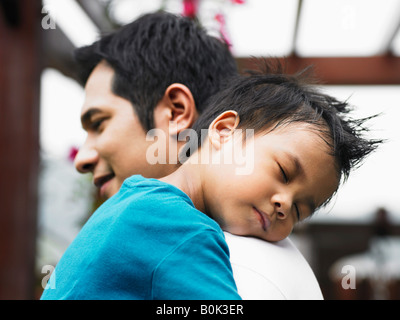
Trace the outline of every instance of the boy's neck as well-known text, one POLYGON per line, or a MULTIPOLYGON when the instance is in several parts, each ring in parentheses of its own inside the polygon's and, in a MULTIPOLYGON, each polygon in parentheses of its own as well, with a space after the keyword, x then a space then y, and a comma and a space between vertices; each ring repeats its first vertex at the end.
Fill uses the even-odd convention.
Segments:
POLYGON ((206 207, 204 201, 202 183, 202 176, 200 170, 201 166, 197 167, 197 166, 185 163, 178 169, 171 174, 165 177, 159 179, 159 180, 173 185, 182 191, 187 194, 192 201, 195 207, 201 212, 206 213, 206 207))

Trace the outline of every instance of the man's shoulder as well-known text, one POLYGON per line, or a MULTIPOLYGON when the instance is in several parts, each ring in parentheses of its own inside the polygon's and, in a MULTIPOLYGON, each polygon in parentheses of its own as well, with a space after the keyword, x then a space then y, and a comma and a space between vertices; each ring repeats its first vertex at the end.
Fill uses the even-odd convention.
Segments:
POLYGON ((252 237, 247 237, 237 236, 227 232, 225 232, 225 236, 230 244, 233 251, 242 253, 244 251, 248 251, 249 245, 251 245, 252 250, 257 251, 265 251, 265 257, 268 251, 268 259, 281 256, 285 258, 291 258, 295 257, 302 260, 305 259, 301 253, 290 239, 286 238, 280 241, 276 242, 270 242, 260 239, 252 237))
MULTIPOLYGON (((258 278, 260 282, 269 283, 271 289, 279 293, 279 298, 284 297, 287 299, 322 299, 322 294, 316 278, 308 262, 294 244, 289 238, 274 243, 255 238, 235 236, 229 233, 225 233, 225 237, 229 248, 231 262, 239 292, 245 300, 248 292, 252 294, 258 285, 255 281, 248 281, 249 278, 258 278)), ((252 299, 257 298, 252 295, 252 299)))

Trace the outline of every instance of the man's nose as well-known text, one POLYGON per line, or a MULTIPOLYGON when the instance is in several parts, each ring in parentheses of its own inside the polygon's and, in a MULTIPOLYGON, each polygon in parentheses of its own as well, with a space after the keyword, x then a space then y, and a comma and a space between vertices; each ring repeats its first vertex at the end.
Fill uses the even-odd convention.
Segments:
POLYGON ((76 170, 80 172, 81 173, 85 173, 92 172, 98 161, 99 157, 99 155, 97 151, 93 148, 91 148, 86 145, 85 145, 81 147, 76 155, 74 162, 76 170))

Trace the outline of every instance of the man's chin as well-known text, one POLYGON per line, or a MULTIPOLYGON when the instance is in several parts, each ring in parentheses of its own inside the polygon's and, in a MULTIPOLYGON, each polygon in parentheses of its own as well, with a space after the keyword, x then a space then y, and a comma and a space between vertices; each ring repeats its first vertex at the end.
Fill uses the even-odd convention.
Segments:
POLYGON ((103 184, 99 189, 99 194, 102 199, 106 200, 108 199, 118 192, 119 188, 117 186, 117 182, 116 184, 115 178, 113 178, 103 184))

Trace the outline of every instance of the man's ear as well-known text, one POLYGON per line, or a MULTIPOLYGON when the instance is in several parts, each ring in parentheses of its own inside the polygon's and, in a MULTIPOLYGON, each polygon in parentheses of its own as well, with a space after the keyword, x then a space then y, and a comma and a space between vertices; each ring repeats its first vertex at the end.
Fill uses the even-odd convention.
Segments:
POLYGON ((198 116, 198 114, 193 96, 189 88, 182 84, 174 83, 169 86, 166 90, 163 97, 159 102, 154 110, 154 122, 155 128, 164 128, 172 135, 177 134, 186 129, 191 128, 198 116), (169 126, 170 121, 176 122, 176 126, 169 126))
POLYGON ((240 119, 236 111, 229 110, 222 113, 216 118, 212 122, 209 127, 208 133, 209 141, 215 148, 220 149, 221 145, 228 141, 233 137, 234 131, 237 127, 239 125, 240 119))

